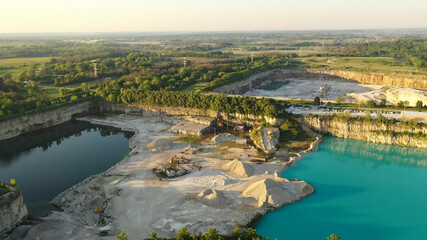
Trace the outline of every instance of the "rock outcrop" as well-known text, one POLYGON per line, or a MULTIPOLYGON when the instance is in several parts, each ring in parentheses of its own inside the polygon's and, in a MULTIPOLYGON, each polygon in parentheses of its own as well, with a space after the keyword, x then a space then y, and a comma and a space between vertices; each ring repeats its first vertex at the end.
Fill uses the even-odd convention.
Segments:
POLYGON ((32 113, 28 114, 8 120, 2 121, 0 123, 0 141, 17 136, 23 133, 29 132, 53 126, 64 123, 71 120, 76 117, 82 114, 88 113, 93 108, 93 103, 88 101, 88 102, 79 103, 74 105, 65 106, 60 108, 39 113, 32 113))
POLYGON ((219 92, 229 94, 236 94, 240 95, 254 88, 258 88, 264 85, 270 84, 269 83, 273 80, 278 78, 275 78, 275 77, 277 73, 274 73, 281 70, 271 70, 262 73, 256 74, 246 79, 242 79, 242 81, 240 81, 228 84, 214 89, 213 91, 215 92, 219 92))
POLYGON ((367 84, 379 85, 392 86, 406 88, 411 88, 416 89, 427 90, 427 79, 419 76, 407 77, 400 76, 396 75, 388 75, 377 73, 368 73, 352 71, 337 70, 321 69, 306 69, 307 72, 316 75, 320 75, 324 79, 329 79, 334 77, 339 78, 356 81, 360 83, 367 84))
POLYGON ((373 121, 366 121, 355 119, 345 120, 345 119, 311 116, 302 117, 303 123, 322 133, 342 138, 346 138, 355 139, 378 143, 386 144, 407 146, 414 147, 427 148, 427 143, 426 139, 427 133, 427 128, 425 125, 421 126, 411 126, 400 123, 384 123, 373 121))
POLYGON ((168 139, 157 139, 152 142, 146 145, 146 147, 149 151, 153 152, 157 152, 164 151, 170 149, 172 145, 172 141, 168 139))
POLYGON ((230 141, 243 144, 246 144, 246 139, 243 139, 235 136, 229 133, 223 133, 219 134, 214 137, 213 136, 212 142, 215 143, 228 142, 230 141))
POLYGON ((279 143, 280 132, 278 128, 264 127, 260 127, 262 128, 252 130, 251 134, 251 138, 257 147, 266 153, 273 153, 277 151, 276 145, 279 143))
POLYGON ((178 123, 169 129, 173 132, 178 134, 196 136, 203 136, 207 134, 212 133, 214 130, 212 126, 193 122, 184 121, 179 123, 178 123))
POLYGON ((110 180, 105 173, 100 173, 102 174, 92 176, 66 190, 54 198, 51 202, 52 204, 61 208, 67 213, 71 212, 79 216, 81 223, 88 225, 95 225, 99 219, 99 214, 94 211, 97 208, 102 208, 108 199, 118 195, 121 191, 114 191, 114 188, 107 192, 104 190, 103 186, 106 181, 110 180))
POLYGON ((9 231, 16 227, 24 218, 28 214, 27 209, 22 196, 21 192, 15 189, 11 189, 13 190, 0 196, 0 233, 9 231))

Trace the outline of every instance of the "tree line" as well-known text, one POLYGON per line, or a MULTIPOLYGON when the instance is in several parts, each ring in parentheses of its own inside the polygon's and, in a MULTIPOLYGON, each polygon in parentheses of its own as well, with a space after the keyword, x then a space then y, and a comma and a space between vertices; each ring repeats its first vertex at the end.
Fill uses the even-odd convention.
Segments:
POLYGON ((403 39, 401 40, 392 41, 374 42, 351 44, 343 49, 341 54, 343 55, 359 57, 392 57, 392 58, 408 60, 410 65, 417 67, 427 67, 427 39, 403 39))
POLYGON ((283 110, 284 106, 279 102, 272 99, 259 99, 245 96, 243 97, 229 97, 223 94, 217 95, 207 95, 198 93, 190 92, 162 91, 141 91, 134 88, 120 88, 120 90, 114 90, 98 89, 96 94, 109 102, 116 103, 133 104, 150 105, 172 107, 178 107, 193 108, 205 110, 211 110, 228 114, 237 113, 247 115, 252 115, 272 117, 284 117, 288 114, 283 110))

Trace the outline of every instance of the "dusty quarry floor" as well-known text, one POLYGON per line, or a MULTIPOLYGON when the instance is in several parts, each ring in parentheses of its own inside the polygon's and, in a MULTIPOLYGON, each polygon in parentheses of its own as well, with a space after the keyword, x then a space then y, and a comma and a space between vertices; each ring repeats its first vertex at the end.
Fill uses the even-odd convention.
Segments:
POLYGON ((244 94, 248 96, 258 96, 279 97, 292 98, 296 99, 309 100, 313 100, 320 87, 324 86, 326 84, 332 85, 331 86, 330 94, 327 98, 327 100, 334 100, 338 97, 344 96, 350 93, 358 93, 369 92, 373 87, 366 85, 359 84, 350 81, 330 80, 294 79, 288 79, 284 80, 277 80, 277 82, 284 81, 288 81, 290 82, 281 87, 275 90, 271 90, 255 89, 244 94))
POLYGON ((252 96, 260 96, 290 99, 313 100, 320 88, 327 84, 331 86, 329 95, 325 98, 321 98, 323 100, 335 101, 338 97, 342 97, 343 102, 354 103, 364 103, 367 101, 372 100, 379 104, 382 99, 386 99, 387 104, 395 105, 400 101, 404 102, 407 101, 407 106, 415 106, 416 102, 420 99, 423 103, 427 103, 427 91, 407 88, 392 87, 379 85, 371 85, 359 84, 353 81, 337 80, 288 79, 284 80, 275 80, 276 84, 282 82, 289 82, 276 90, 271 90, 255 89, 247 92, 243 95, 252 96))

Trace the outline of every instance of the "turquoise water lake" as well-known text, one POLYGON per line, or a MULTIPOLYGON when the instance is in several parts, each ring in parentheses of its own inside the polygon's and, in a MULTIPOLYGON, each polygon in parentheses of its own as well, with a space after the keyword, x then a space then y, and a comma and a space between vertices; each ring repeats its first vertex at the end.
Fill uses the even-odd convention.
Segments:
POLYGON ((130 151, 128 138, 133 134, 128 132, 123 132, 113 128, 94 125, 87 122, 69 122, 58 126, 0 142, 0 181, 8 181, 12 178, 16 179, 23 193, 24 200, 30 213, 39 216, 46 214, 52 208, 48 203, 57 195, 75 184, 80 182, 92 175, 103 172, 121 160, 130 151))
POLYGON ((281 177, 301 179, 313 185, 317 192, 303 200, 266 214, 257 227, 258 233, 271 239, 288 240, 324 240, 333 233, 345 240, 378 240, 427 239, 427 149, 423 149, 370 143, 364 141, 326 137, 320 145, 318 151, 307 154, 294 166, 281 173, 281 177))

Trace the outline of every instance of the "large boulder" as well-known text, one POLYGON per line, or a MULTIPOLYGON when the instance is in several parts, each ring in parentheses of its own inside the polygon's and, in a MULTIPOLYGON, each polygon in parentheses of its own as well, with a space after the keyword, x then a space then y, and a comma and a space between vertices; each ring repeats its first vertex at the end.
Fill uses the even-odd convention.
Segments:
POLYGON ((0 194, 0 232, 8 232, 14 228, 24 219, 28 212, 25 204, 23 198, 22 193, 18 190, 16 188, 10 187, 10 191, 6 193, 0 194))
POLYGON ((266 127, 260 127, 262 128, 253 129, 250 135, 252 140, 258 148, 265 152, 266 153, 273 153, 277 151, 276 145, 279 143, 280 132, 278 128, 266 127))

